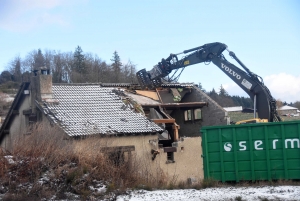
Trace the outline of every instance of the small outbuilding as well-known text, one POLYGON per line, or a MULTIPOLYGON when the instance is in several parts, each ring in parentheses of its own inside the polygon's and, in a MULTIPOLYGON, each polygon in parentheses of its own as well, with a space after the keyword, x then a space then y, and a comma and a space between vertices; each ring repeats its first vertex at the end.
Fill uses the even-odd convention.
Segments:
POLYGON ((291 106, 285 105, 277 109, 278 113, 281 115, 289 116, 290 115, 294 115, 298 113, 298 108, 293 107, 291 106))

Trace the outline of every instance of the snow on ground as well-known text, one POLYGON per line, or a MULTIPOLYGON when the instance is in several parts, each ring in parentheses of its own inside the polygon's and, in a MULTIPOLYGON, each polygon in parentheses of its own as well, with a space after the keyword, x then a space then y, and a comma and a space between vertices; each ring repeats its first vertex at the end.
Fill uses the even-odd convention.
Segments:
POLYGON ((184 200, 195 201, 210 201, 241 200, 253 201, 262 200, 300 200, 300 186, 265 186, 261 187, 232 187, 214 188, 210 188, 198 190, 193 189, 171 190, 157 190, 153 191, 139 190, 129 192, 128 195, 121 195, 117 197, 117 201, 141 201, 139 200, 147 201, 151 201, 155 200, 158 201, 162 200, 167 201, 180 201, 184 200))

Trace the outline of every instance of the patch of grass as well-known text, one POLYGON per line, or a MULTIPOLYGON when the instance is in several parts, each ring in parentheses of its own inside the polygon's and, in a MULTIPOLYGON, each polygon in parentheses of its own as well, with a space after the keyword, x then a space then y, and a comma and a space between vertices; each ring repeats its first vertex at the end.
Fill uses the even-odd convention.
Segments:
POLYGON ((178 189, 185 189, 190 186, 186 183, 188 182, 181 181, 180 182, 179 181, 177 185, 178 189))
POLYGON ((152 191, 153 189, 153 187, 149 185, 139 184, 141 185, 139 185, 132 189, 141 189, 149 191, 152 191))
POLYGON ((174 183, 170 183, 167 187, 168 190, 172 190, 176 188, 177 187, 174 183))
POLYGON ((116 185, 115 187, 114 183, 111 183, 107 185, 107 192, 114 192, 112 191, 116 190, 116 185))
POLYGON ((77 170, 70 170, 67 174, 66 179, 66 183, 69 184, 74 184, 75 180, 75 179, 79 177, 79 174, 77 170))
MULTIPOLYGON (((28 195, 24 194, 16 194, 12 193, 9 193, 5 194, 2 200, 5 201, 22 201, 27 198, 28 198, 29 200, 28 195)), ((31 195, 30 200, 36 201, 34 200, 38 200, 38 198, 32 196, 31 195)))
POLYGON ((203 189, 202 185, 200 184, 202 183, 199 183, 192 185, 191 189, 192 188, 198 190, 203 189))
POLYGON ((86 200, 90 200, 88 198, 91 193, 88 189, 80 189, 78 193, 80 196, 81 194, 82 199, 86 200))
MULTIPOLYGON (((120 191, 135 187, 142 183, 148 188, 155 186, 165 186, 164 175, 159 173, 160 176, 156 178, 147 171, 143 170, 144 165, 133 156, 128 160, 121 159, 117 162, 109 158, 110 154, 101 152, 99 148, 105 146, 105 139, 99 138, 90 138, 75 140, 64 140, 65 134, 55 127, 42 127, 35 125, 30 135, 23 136, 23 138, 15 142, 14 149, 11 154, 15 163, 9 164, 7 159, 3 157, 8 154, 1 150, 0 155, 0 185, 7 187, 6 192, 10 192, 15 195, 24 189, 16 184, 28 183, 41 185, 43 188, 35 188, 32 193, 41 198, 49 197, 43 191, 54 192, 63 192, 57 196, 63 196, 64 192, 74 192, 84 197, 89 193, 93 193, 89 186, 96 185, 98 181, 107 181, 107 191, 111 192, 116 190, 120 191), (44 178, 40 181, 43 176, 44 178)), ((8 200, 13 199, 18 200, 17 196, 8 195, 8 200)))
POLYGON ((217 187, 218 185, 218 181, 217 181, 212 178, 207 178, 209 179, 204 179, 201 183, 201 188, 206 188, 217 187))
POLYGON ((88 172, 88 167, 87 166, 83 166, 82 169, 83 174, 87 174, 89 171, 88 172))

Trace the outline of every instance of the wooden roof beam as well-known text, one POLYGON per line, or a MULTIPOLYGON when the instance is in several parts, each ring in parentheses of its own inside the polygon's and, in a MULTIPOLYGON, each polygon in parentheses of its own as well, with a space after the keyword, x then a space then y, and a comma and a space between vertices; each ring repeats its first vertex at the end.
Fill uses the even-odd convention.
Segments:
POLYGON ((200 108, 204 106, 208 106, 208 103, 206 102, 188 102, 186 103, 170 103, 154 104, 142 104, 141 106, 144 108, 156 108, 160 106, 167 109, 168 108, 197 108, 201 107, 200 108))
POLYGON ((155 123, 175 123, 175 119, 150 119, 155 123))

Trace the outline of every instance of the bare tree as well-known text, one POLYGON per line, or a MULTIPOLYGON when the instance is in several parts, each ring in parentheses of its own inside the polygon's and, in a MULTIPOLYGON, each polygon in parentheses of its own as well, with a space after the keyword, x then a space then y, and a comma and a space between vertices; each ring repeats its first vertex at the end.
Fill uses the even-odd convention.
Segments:
POLYGON ((57 54, 55 54, 53 58, 53 63, 52 72, 53 82, 58 83, 64 82, 63 81, 63 59, 61 54, 59 53, 57 54))
POLYGON ((36 52, 38 51, 34 50, 30 52, 26 55, 25 59, 22 60, 22 72, 27 72, 25 71, 32 72, 34 68, 34 62, 35 64, 34 56, 38 53, 36 52))
POLYGON ((136 74, 136 65, 134 64, 129 60, 124 66, 123 70, 122 74, 123 72, 123 79, 124 81, 122 82, 137 83, 136 74))
POLYGON ((95 69, 96 57, 91 53, 85 53, 85 61, 84 59, 85 66, 85 70, 86 72, 83 77, 83 82, 97 82, 97 69, 95 69))
POLYGON ((58 50, 57 52, 53 57, 53 65, 51 69, 52 74, 53 78, 53 82, 60 83, 70 83, 74 82, 72 79, 72 73, 74 57, 73 58, 73 53, 71 52, 60 53, 58 50))
POLYGON ((99 70, 99 81, 102 82, 107 83, 111 82, 115 82, 114 77, 115 77, 112 69, 110 65, 108 65, 105 61, 101 61, 99 64, 101 65, 98 66, 99 70))
POLYGON ((42 66, 45 66, 50 69, 53 77, 53 82, 59 83, 64 82, 68 83, 85 82, 127 82, 136 83, 136 65, 129 60, 124 66, 116 50, 113 54, 112 63, 108 64, 99 58, 96 54, 88 53, 84 54, 80 46, 77 46, 74 53, 72 52, 63 52, 46 49, 42 53, 41 49, 33 50, 30 52, 22 59, 18 56, 9 63, 9 72, 3 72, 2 81, 8 80, 11 78, 10 74, 12 74, 12 79, 19 82, 20 80, 30 81, 30 75, 32 71, 42 66))
POLYGON ((45 49, 44 52, 44 59, 45 63, 44 61, 46 67, 49 69, 53 68, 53 65, 54 55, 57 53, 53 50, 45 49))
POLYGON ((276 102, 276 107, 279 108, 283 106, 283 102, 279 99, 277 99, 276 102))
POLYGON ((17 56, 9 63, 8 70, 12 75, 12 81, 14 81, 20 83, 22 82, 22 78, 21 63, 21 59, 19 55, 17 56))
POLYGON ((73 53, 71 52, 66 52, 61 54, 63 66, 63 78, 64 82, 70 83, 74 82, 72 80, 72 73, 73 57, 73 53))

